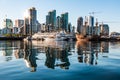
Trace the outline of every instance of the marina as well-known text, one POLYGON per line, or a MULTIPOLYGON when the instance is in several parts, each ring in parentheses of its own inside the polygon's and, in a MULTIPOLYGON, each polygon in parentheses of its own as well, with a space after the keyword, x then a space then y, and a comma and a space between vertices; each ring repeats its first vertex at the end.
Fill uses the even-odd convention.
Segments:
POLYGON ((44 33, 39 32, 33 35, 32 38, 34 40, 43 40, 41 39, 48 40, 52 40, 59 41, 63 41, 76 40, 75 33, 66 33, 63 31, 59 32, 56 32, 44 33))

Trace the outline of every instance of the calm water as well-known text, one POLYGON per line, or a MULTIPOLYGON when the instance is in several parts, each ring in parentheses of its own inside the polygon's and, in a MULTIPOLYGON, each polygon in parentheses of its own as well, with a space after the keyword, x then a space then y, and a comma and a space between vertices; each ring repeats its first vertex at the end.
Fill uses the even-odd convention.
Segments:
POLYGON ((120 42, 111 42, 113 43, 105 42, 98 42, 100 43, 92 42, 62 42, 64 41, 55 42, 51 41, 49 42, 31 41, 33 42, 7 41, 0 41, 0 80, 120 80, 120 42))

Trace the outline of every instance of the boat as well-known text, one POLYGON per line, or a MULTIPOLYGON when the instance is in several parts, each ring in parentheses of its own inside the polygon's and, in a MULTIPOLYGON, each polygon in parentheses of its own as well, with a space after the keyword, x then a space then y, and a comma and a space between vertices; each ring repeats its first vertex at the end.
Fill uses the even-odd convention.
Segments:
POLYGON ((87 37, 80 34, 76 34, 76 37, 77 41, 88 41, 89 39, 90 38, 85 38, 87 37))
POLYGON ((33 35, 32 38, 34 40, 48 40, 46 41, 50 40, 61 41, 74 40, 77 38, 75 37, 74 33, 69 33, 69 34, 64 31, 59 31, 61 32, 55 32, 47 33, 49 32, 43 33, 39 32, 33 35))
POLYGON ((55 37, 55 40, 60 41, 68 40, 67 39, 67 37, 65 33, 63 32, 59 32, 61 33, 57 33, 55 37))

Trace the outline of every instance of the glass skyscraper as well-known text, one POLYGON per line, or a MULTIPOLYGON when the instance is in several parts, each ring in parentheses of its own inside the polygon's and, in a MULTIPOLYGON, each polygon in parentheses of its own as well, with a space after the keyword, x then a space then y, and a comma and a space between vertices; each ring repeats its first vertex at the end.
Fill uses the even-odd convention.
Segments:
POLYGON ((50 30, 55 30, 56 28, 56 10, 51 10, 53 11, 49 11, 47 16, 46 17, 46 25, 49 26, 50 30))
POLYGON ((61 27, 61 17, 59 16, 57 16, 57 30, 60 30, 61 29, 60 25, 61 27))
POLYGON ((83 18, 81 17, 79 17, 77 21, 77 32, 81 34, 82 34, 83 28, 83 18))
POLYGON ((16 20, 15 21, 15 27, 22 27, 24 24, 24 20, 18 19, 16 20))
POLYGON ((37 24, 36 26, 37 18, 37 12, 35 8, 33 7, 29 9, 29 16, 30 14, 29 19, 30 28, 32 32, 32 34, 37 32, 37 24))
POLYGON ((13 28, 13 23, 11 19, 6 19, 8 18, 4 19, 3 26, 6 28, 13 28))
POLYGON ((94 17, 92 16, 88 16, 88 21, 89 31, 89 35, 93 35, 93 31, 94 23, 94 17))
POLYGON ((37 12, 35 8, 33 7, 29 9, 28 8, 27 15, 25 18, 24 23, 24 34, 27 35, 31 35, 37 32, 38 32, 37 27, 37 22, 36 24, 37 20, 37 12), (27 33, 26 34, 26 32, 27 32, 27 33))
POLYGON ((62 30, 66 30, 64 31, 68 32, 68 12, 61 14, 61 26, 62 30))
POLYGON ((94 25, 94 17, 92 16, 88 16, 88 25, 91 27, 95 26, 94 25))

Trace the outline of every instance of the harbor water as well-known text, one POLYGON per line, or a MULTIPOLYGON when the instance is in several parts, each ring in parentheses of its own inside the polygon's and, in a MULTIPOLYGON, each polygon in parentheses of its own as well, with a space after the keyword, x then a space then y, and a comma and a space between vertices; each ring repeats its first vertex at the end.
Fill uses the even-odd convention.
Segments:
POLYGON ((120 78, 120 42, 87 42, 81 41, 83 42, 77 41, 78 42, 72 41, 67 42, 65 41, 0 41, 0 80, 119 80, 120 78))

